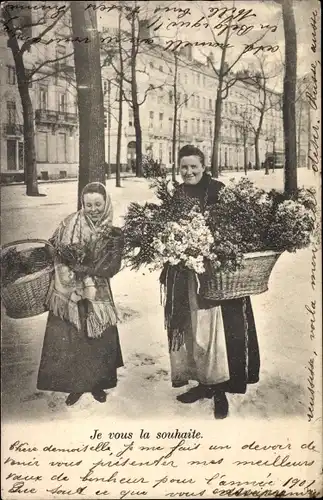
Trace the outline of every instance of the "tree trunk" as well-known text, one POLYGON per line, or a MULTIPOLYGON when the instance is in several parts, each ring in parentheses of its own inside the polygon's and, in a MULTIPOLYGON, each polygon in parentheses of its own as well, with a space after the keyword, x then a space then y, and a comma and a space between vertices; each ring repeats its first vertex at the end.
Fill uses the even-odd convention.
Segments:
POLYGON ((136 74, 136 64, 137 48, 136 44, 138 43, 135 30, 135 14, 133 12, 131 22, 131 90, 132 104, 134 119, 134 125, 136 137, 135 145, 136 151, 136 176, 141 178, 142 174, 142 133, 140 119, 140 110, 138 102, 138 92, 136 74))
POLYGON ((104 106, 101 77, 100 56, 100 44, 97 26, 96 12, 92 8, 86 9, 88 2, 80 1, 72 1, 71 6, 72 27, 73 37, 87 38, 88 42, 73 41, 79 117, 79 172, 78 195, 78 208, 81 208, 81 193, 85 185, 90 182, 97 181, 105 184, 104 106))
POLYGON ((221 76, 219 76, 219 84, 215 106, 214 124, 213 141, 212 156, 211 163, 211 167, 212 177, 219 178, 219 147, 221 139, 221 121, 222 99, 221 95, 222 91, 222 80, 220 80, 221 76))
POLYGON ((117 143, 116 166, 116 187, 121 187, 121 162, 120 164, 121 153, 122 127, 123 113, 123 64, 121 35, 121 17, 122 15, 120 10, 118 21, 118 44, 119 56, 120 68, 119 79, 120 77, 119 86, 119 101, 118 120, 117 143))
POLYGON ((255 137, 255 169, 258 170, 259 170, 260 166, 259 147, 259 134, 256 134, 255 137))
POLYGON ((247 139, 248 138, 244 137, 243 145, 244 149, 244 170, 247 171, 248 171, 248 158, 247 143, 247 139))
POLYGON ((176 138, 178 109, 177 92, 177 72, 178 66, 177 59, 177 55, 175 52, 174 56, 174 60, 175 64, 174 71, 173 93, 174 105, 173 128, 172 135, 172 180, 176 182, 176 138))
POLYGON ((285 169, 284 188, 286 193, 291 193, 297 189, 296 140, 296 128, 295 109, 296 87, 297 55, 297 43, 295 23, 292 0, 285 0, 282 3, 282 9, 285 40, 285 70, 284 81, 283 104, 283 120, 284 130, 285 152, 285 169))
POLYGON ((20 51, 18 42, 15 33, 15 28, 12 21, 10 12, 4 7, 3 12, 5 22, 8 29, 8 45, 11 49, 15 64, 19 94, 20 96, 23 112, 24 148, 24 165, 26 188, 26 192, 27 196, 39 196, 37 177, 36 149, 35 144, 34 113, 29 91, 28 80, 23 59, 23 55, 20 51))
POLYGON ((297 126, 298 124, 297 141, 297 166, 298 168, 301 167, 301 141, 302 121, 302 109, 303 105, 302 104, 302 100, 300 101, 300 105, 298 121, 297 126))
POLYGON ((29 93, 28 84, 22 84, 19 88, 23 110, 23 118, 24 124, 23 128, 24 132, 24 163, 26 186, 26 192, 27 196, 39 196, 37 177, 37 168, 36 155, 35 140, 34 117, 32 102, 29 93))

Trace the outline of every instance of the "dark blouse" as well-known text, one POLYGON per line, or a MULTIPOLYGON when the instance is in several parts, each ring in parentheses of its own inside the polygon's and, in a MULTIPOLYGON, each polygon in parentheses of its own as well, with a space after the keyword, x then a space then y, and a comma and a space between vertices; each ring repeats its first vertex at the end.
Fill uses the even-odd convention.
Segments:
POLYGON ((201 180, 197 184, 193 185, 185 184, 181 184, 177 189, 177 195, 184 193, 190 197, 198 199, 201 205, 202 209, 204 209, 206 205, 212 205, 218 203, 218 196, 220 191, 225 185, 221 182, 212 178, 209 174, 204 173, 201 180))

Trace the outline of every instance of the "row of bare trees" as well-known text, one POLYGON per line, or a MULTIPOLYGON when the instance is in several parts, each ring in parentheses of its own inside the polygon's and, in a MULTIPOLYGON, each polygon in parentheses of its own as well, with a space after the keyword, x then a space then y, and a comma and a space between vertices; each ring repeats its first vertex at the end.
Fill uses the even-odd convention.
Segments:
MULTIPOLYGON (((2 8, 3 22, 16 66, 18 87, 22 103, 24 123, 25 165, 28 195, 38 195, 35 144, 34 117, 29 90, 30 79, 45 66, 51 66, 58 59, 44 61, 30 71, 25 67, 24 56, 29 47, 46 36, 49 31, 54 29, 69 10, 71 14, 80 137, 80 155, 79 190, 89 181, 98 180, 105 182, 104 109, 100 55, 100 41, 97 24, 96 11, 93 7, 94 3, 74 1, 51 22, 46 19, 38 19, 37 24, 29 19, 30 26, 47 26, 37 33, 37 37, 21 42, 19 36, 22 30, 26 30, 29 26, 21 15, 17 18, 4 4, 2 8), (89 43, 78 43, 86 38, 89 43)), ((120 170, 122 123, 122 104, 125 100, 132 107, 136 140, 136 175, 141 176, 142 152, 142 132, 140 110, 150 91, 165 86, 166 81, 156 85, 148 84, 143 94, 138 85, 139 63, 141 51, 149 52, 150 46, 143 43, 140 35, 143 18, 137 9, 127 9, 125 14, 120 6, 117 34, 105 55, 104 65, 110 66, 113 71, 118 98, 117 185, 120 185, 120 170), (129 31, 122 28, 123 18, 129 23, 129 31)), ((219 69, 211 58, 209 61, 218 80, 214 118, 214 129, 212 159, 212 173, 215 178, 219 176, 219 146, 221 139, 222 112, 223 102, 228 96, 231 88, 238 80, 253 83, 261 95, 258 105, 259 122, 254 126, 256 160, 259 164, 259 140, 264 114, 273 105, 268 98, 267 85, 268 76, 262 65, 259 72, 242 74, 232 70, 243 57, 246 51, 242 50, 229 65, 227 61, 227 47, 232 33, 230 20, 226 30, 219 69)), ((297 187, 296 158, 295 92, 296 86, 296 34, 292 0, 284 0, 282 4, 285 38, 285 69, 283 111, 286 161, 285 166, 285 190, 293 190, 297 187)), ((179 54, 175 51, 169 54, 173 59, 172 63, 174 70, 172 83, 168 83, 172 89, 174 108, 172 141, 173 177, 175 177, 175 164, 177 137, 177 118, 179 109, 186 101, 178 99, 178 74, 179 54)), ((263 39, 267 32, 266 29, 253 44, 263 39)), ((47 76, 52 74, 47 71, 47 76)))

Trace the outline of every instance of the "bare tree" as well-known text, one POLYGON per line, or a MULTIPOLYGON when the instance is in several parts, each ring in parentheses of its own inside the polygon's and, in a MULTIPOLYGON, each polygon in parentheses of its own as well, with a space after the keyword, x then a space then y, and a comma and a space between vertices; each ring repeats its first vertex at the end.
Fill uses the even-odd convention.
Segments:
POLYGON ((248 165, 248 159, 247 148, 251 140, 254 142, 254 138, 255 132, 253 124, 251 115, 249 110, 247 104, 243 105, 240 111, 235 117, 230 119, 230 122, 234 125, 236 133, 236 139, 237 145, 239 142, 239 138, 241 138, 244 152, 244 169, 247 173, 248 165))
POLYGON ((39 196, 37 177, 37 168, 34 119, 34 111, 29 89, 32 82, 43 80, 52 76, 56 75, 59 70, 57 65, 54 64, 59 61, 68 58, 71 54, 51 59, 45 59, 38 63, 33 65, 31 69, 26 67, 25 56, 32 46, 41 42, 46 36, 60 21, 67 12, 68 7, 57 12, 57 16, 49 21, 46 17, 45 10, 43 15, 36 20, 32 19, 31 9, 26 6, 26 9, 19 9, 19 16, 15 15, 15 11, 10 3, 6 2, 2 7, 2 23, 7 34, 8 38, 8 46, 11 50, 13 56, 17 78, 18 89, 21 101, 23 114, 24 150, 24 165, 26 188, 26 192, 27 196, 39 196), (35 28, 39 29, 36 37, 31 36, 31 30, 35 28))
POLYGON ((104 108, 101 76, 100 53, 100 41, 97 26, 96 12, 89 2, 79 1, 72 1, 71 6, 75 70, 79 117, 79 156, 78 208, 81 208, 81 191, 86 184, 93 181, 99 181, 105 184, 105 161, 104 108), (88 40, 81 44, 79 40, 88 40))
MULTIPOLYGON (((248 30, 248 26, 236 24, 233 27, 233 16, 229 16, 228 20, 223 20, 223 14, 221 14, 221 24, 220 34, 224 34, 224 39, 223 43, 219 43, 218 38, 219 33, 212 27, 208 16, 204 15, 203 21, 207 23, 215 45, 221 52, 220 65, 218 69, 212 58, 208 57, 208 61, 212 68, 217 78, 218 83, 216 95, 214 119, 214 129, 211 166, 212 176, 217 178, 219 175, 219 147, 221 139, 222 109, 222 103, 228 97, 230 88, 238 81, 245 78, 237 73, 233 75, 233 69, 247 52, 257 54, 259 50, 263 50, 257 47, 257 43, 263 39, 270 32, 275 30, 276 26, 270 26, 262 32, 258 38, 246 46, 228 63, 228 48, 233 46, 229 43, 237 28, 248 30)), ((241 9, 238 13, 238 17, 234 20, 238 24, 240 20, 239 16, 245 17, 253 14, 242 12, 246 9, 241 9)))
POLYGON ((121 25, 122 15, 120 10, 118 20, 118 36, 119 62, 120 74, 118 80, 119 85, 118 122, 117 144, 116 167, 116 186, 121 188, 121 166, 120 162, 121 154, 122 126, 123 112, 123 93, 124 91, 123 86, 124 82, 123 75, 124 73, 122 47, 121 35, 122 37, 121 25))
POLYGON ((282 3, 282 8, 285 42, 285 69, 284 82, 283 105, 283 118, 285 146, 285 169, 284 186, 285 192, 290 193, 297 189, 297 168, 296 145, 296 120, 295 111, 296 89, 297 65, 297 42, 295 21, 293 9, 293 0, 284 0, 282 3))
POLYGON ((165 82, 159 85, 148 84, 143 92, 141 91, 138 79, 138 75, 145 74, 149 80, 149 74, 141 63, 141 54, 154 53, 154 46, 150 47, 150 43, 146 42, 146 36, 145 32, 148 21, 144 16, 149 14, 141 8, 140 15, 135 2, 130 9, 126 4, 120 3, 119 9, 119 13, 122 14, 122 19, 128 21, 129 29, 120 29, 120 33, 110 41, 107 47, 103 46, 103 50, 106 55, 105 62, 112 66, 119 82, 123 81, 122 91, 123 101, 128 103, 133 113, 134 126, 136 138, 136 176, 142 176, 142 144, 141 107, 145 102, 150 92, 160 88, 164 86, 165 82), (122 70, 120 63, 122 59, 122 70))
POLYGON ((248 87, 252 90, 251 94, 249 91, 244 94, 239 94, 248 102, 248 107, 254 110, 256 115, 255 120, 250 120, 250 126, 254 134, 255 158, 255 164, 257 171, 260 167, 259 142, 262 132, 265 115, 268 111, 280 105, 280 95, 276 94, 269 88, 268 83, 271 79, 276 78, 280 71, 271 73, 266 67, 265 60, 263 57, 257 57, 257 70, 253 73, 250 71, 245 71, 244 75, 249 77, 249 79, 245 78, 243 80, 243 85, 248 87))

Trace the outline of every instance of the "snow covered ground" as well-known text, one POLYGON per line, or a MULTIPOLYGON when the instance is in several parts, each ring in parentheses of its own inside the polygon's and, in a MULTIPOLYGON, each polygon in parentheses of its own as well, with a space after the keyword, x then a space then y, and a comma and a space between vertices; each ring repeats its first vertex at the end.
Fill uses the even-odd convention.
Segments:
MULTIPOLYGON (((2 309, 2 409, 4 418, 17 421, 37 418, 47 420, 87 418, 92 415, 101 416, 110 415, 116 418, 139 420, 174 416, 190 422, 198 418, 213 419, 210 400, 201 401, 191 405, 181 405, 174 397, 184 389, 171 389, 167 339, 163 324, 163 312, 160 302, 158 274, 147 271, 134 272, 124 268, 112 281, 113 294, 125 320, 119 325, 120 337, 125 366, 119 370, 119 382, 117 388, 110 391, 106 404, 99 404, 87 393, 72 407, 65 407, 65 394, 40 392, 36 390, 36 380, 47 314, 28 319, 16 320, 8 318, 2 309)), ((261 378, 258 384, 250 387, 246 395, 229 395, 231 417, 241 419, 272 419, 278 417, 305 416, 309 402, 309 395, 306 382, 310 355, 310 315, 306 310, 312 294, 310 282, 311 268, 311 250, 303 250, 293 254, 283 254, 279 259, 272 273, 269 291, 252 299, 258 332, 261 354, 261 378)), ((24 186, 6 186, 1 189, 1 200, 2 244, 21 238, 49 238, 61 219, 76 209, 76 182, 40 184, 40 190, 47 197, 29 198, 24 195, 24 186)), ((121 224, 123 215, 130 201, 143 201, 154 198, 144 179, 123 179, 123 188, 115 188, 113 179, 106 182, 112 197, 115 214, 115 225, 121 224)), ((250 177, 260 186, 266 188, 281 188, 283 184, 282 171, 277 171, 266 177, 263 172, 251 172, 250 177)), ((303 169, 299 171, 299 185, 318 185, 311 171, 303 169)), ((225 182, 235 174, 226 173, 219 178, 225 182)))

